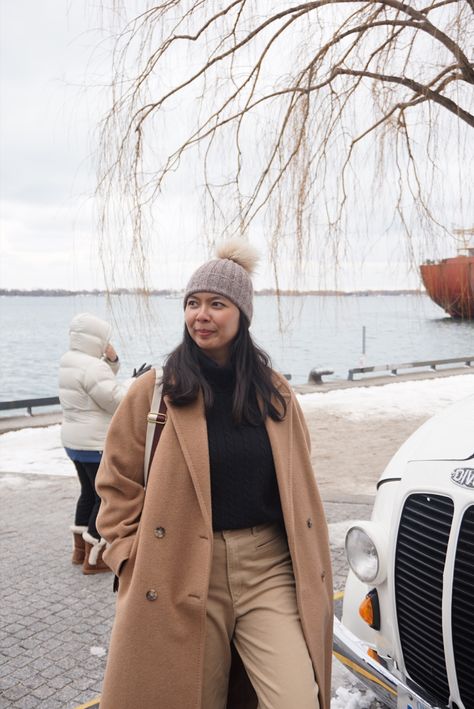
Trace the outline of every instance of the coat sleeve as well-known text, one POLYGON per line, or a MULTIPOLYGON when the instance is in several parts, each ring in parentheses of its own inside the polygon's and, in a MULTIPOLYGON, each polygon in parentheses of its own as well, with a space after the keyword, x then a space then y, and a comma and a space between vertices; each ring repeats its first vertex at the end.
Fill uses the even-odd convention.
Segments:
POLYGON ((152 370, 136 380, 121 403, 112 419, 106 439, 102 460, 97 474, 96 483, 97 492, 101 499, 101 504, 97 520, 97 527, 102 536, 109 544, 104 556, 104 560, 117 575, 123 562, 129 557, 134 538, 136 534, 144 501, 144 453, 147 424, 147 415, 150 410, 155 378, 152 370))
POLYGON ((110 360, 106 357, 104 355, 103 360, 109 367, 114 374, 115 375, 117 374, 121 366, 120 359, 118 358, 114 361, 110 360))
POLYGON ((117 379, 113 371, 105 361, 97 359, 86 370, 84 376, 84 387, 88 395, 91 397, 98 407, 111 414, 115 412, 125 394, 126 389, 117 379))
POLYGON ((296 417, 303 431, 306 442, 308 449, 308 453, 311 454, 311 440, 309 431, 303 412, 296 395, 292 391, 292 402, 294 409, 296 417))
POLYGON ((309 455, 311 452, 311 440, 309 430, 301 407, 294 391, 285 378, 281 374, 274 372, 273 375, 275 384, 276 384, 287 401, 288 406, 292 408, 292 412, 301 428, 303 432, 309 455))

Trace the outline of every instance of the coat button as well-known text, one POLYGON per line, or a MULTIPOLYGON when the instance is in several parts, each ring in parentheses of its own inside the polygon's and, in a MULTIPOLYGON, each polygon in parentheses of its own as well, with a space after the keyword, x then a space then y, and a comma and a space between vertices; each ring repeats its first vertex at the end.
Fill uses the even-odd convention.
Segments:
POLYGON ((306 523, 308 528, 312 528, 313 524, 312 519, 310 518, 308 518, 306 523))
POLYGON ((154 531, 154 533, 156 537, 161 539, 162 538, 165 536, 166 532, 165 528, 161 527, 157 527, 154 531))
POLYGON ((149 601, 153 601, 157 600, 158 596, 158 594, 155 589, 150 589, 146 594, 146 599, 149 601))

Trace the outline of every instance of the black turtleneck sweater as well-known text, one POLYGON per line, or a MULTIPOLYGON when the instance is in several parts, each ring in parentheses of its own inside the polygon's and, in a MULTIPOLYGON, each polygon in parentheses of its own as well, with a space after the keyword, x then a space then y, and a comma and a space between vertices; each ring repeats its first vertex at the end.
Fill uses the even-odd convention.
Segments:
POLYGON ((232 415, 232 402, 235 379, 233 369, 225 367, 220 367, 207 357, 201 355, 200 360, 202 372, 214 392, 214 406, 206 412, 210 465, 213 529, 217 531, 228 529, 240 529, 267 523, 282 523, 283 519, 271 447, 264 423, 257 425, 235 425, 232 415))

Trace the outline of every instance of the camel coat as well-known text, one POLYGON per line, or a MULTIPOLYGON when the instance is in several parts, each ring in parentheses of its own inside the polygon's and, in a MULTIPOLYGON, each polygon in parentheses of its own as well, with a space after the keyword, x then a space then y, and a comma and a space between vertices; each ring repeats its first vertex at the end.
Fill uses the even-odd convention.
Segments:
MULTIPOLYGON (((147 414, 150 410, 155 378, 152 370, 134 383, 113 417, 96 483, 102 502, 97 522, 101 535, 110 543, 103 557, 119 578, 118 596, 100 709, 201 709, 202 666, 206 621, 206 604, 213 545, 207 429, 202 396, 189 406, 177 407, 167 402, 168 418, 151 466, 146 493, 143 487, 143 464, 147 414)), ((293 564, 301 622, 319 686, 321 709, 329 709, 333 619, 332 582, 327 526, 322 505, 311 466, 308 433, 299 404, 285 380, 276 375, 277 383, 287 401, 288 411, 282 423, 267 419, 266 425, 273 454, 289 547, 293 564)), ((257 709, 256 696, 247 683, 230 673, 228 709, 257 709)))

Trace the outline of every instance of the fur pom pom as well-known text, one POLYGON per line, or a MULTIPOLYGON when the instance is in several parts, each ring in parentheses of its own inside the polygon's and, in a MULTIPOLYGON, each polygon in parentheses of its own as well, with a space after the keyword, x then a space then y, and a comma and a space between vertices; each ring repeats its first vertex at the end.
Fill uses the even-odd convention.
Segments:
POLYGON ((260 258, 259 253, 255 248, 246 241, 238 237, 234 237, 220 244, 216 251, 216 257, 222 259, 228 259, 243 267, 248 274, 252 274, 260 258))

